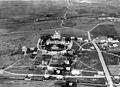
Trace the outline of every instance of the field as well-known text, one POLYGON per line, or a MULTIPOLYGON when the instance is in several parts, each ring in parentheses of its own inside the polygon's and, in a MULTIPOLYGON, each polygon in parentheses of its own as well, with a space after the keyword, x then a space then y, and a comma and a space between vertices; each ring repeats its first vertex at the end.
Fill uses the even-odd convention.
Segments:
POLYGON ((99 25, 91 31, 91 33, 94 37, 103 36, 109 36, 107 35, 111 36, 110 35, 116 36, 120 35, 119 34, 116 30, 114 26, 116 25, 112 24, 102 24, 100 25, 99 25))
POLYGON ((45 30, 40 31, 36 30, 37 31, 32 31, 21 33, 17 34, 19 33, 14 34, 14 33, 9 35, 8 33, 8 35, 4 34, 6 35, 1 35, 0 40, 1 41, 0 48, 0 58, 4 61, 1 61, 1 65, 2 63, 3 65, 0 66, 2 67, 4 65, 6 65, 5 66, 10 64, 18 59, 19 56, 20 58, 20 52, 21 46, 33 47, 37 47, 36 46, 38 39, 41 35, 48 34, 53 34, 55 30, 60 30, 62 35, 65 36, 73 36, 77 37, 84 36, 82 37, 87 38, 87 33, 85 32, 79 31, 81 30, 70 28, 72 29, 68 28, 59 28, 55 29, 45 30), (14 54, 15 52, 15 56, 14 54))
MULTIPOLYGON (((4 2, 0 2, 2 3, 0 6, 0 28, 3 29, 7 29, 7 31, 15 31, 19 30, 20 31, 27 30, 42 29, 48 29, 61 27, 59 25, 61 21, 60 20, 52 21, 47 21, 39 23, 34 23, 34 20, 38 18, 41 19, 52 18, 50 19, 57 17, 63 17, 64 14, 67 9, 66 7, 66 3, 59 3, 59 5, 55 3, 54 4, 48 0, 47 0, 49 4, 44 4, 47 2, 42 2, 42 4, 38 3, 37 5, 31 5, 32 2, 27 3, 27 2, 22 1, 16 2, 18 1, 8 2, 10 1, 4 2)), ((103 4, 81 4, 73 3, 73 4, 70 8, 72 9, 68 10, 67 17, 71 18, 70 19, 64 20, 64 26, 74 27, 79 29, 82 30, 89 30, 93 27, 98 23, 101 22, 97 20, 96 17, 101 16, 102 13, 109 15, 113 13, 118 13, 119 11, 119 9, 117 7, 103 4)))

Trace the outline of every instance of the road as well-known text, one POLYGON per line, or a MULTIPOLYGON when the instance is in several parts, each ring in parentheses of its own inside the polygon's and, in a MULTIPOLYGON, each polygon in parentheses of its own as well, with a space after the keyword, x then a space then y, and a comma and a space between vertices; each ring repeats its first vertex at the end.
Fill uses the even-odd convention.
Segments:
POLYGON ((64 14, 63 17, 64 18, 62 21, 61 19, 61 23, 60 26, 63 27, 64 27, 63 24, 64 24, 64 20, 65 18, 66 20, 67 12, 68 14, 68 10, 69 8, 70 10, 69 5, 70 7, 69 0, 66 0, 67 4, 67 9, 64 14))
POLYGON ((114 83, 113 82, 109 71, 107 67, 103 56, 101 51, 95 42, 93 41, 92 40, 90 32, 88 30, 88 37, 89 39, 92 43, 96 49, 98 53, 99 58, 104 71, 105 75, 106 78, 109 85, 109 87, 114 87, 114 83))

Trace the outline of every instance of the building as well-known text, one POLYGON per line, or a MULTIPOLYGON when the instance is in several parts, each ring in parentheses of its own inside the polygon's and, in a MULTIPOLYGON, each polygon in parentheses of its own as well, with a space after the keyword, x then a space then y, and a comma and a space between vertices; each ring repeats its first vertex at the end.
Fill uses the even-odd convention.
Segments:
POLYGON ((72 40, 67 38, 68 37, 62 37, 60 33, 60 31, 54 31, 56 32, 45 40, 44 39, 40 39, 38 40, 38 44, 37 45, 38 49, 41 49, 42 50, 42 54, 50 55, 54 55, 65 54, 69 48, 70 50, 73 44, 73 41, 72 40), (46 41, 44 43, 41 41, 46 41))
POLYGON ((101 21, 105 21, 108 20, 106 21, 116 22, 120 22, 120 18, 112 17, 101 17, 97 19, 101 21))
POLYGON ((79 36, 77 39, 78 42, 82 42, 83 40, 82 36, 81 39, 79 36))

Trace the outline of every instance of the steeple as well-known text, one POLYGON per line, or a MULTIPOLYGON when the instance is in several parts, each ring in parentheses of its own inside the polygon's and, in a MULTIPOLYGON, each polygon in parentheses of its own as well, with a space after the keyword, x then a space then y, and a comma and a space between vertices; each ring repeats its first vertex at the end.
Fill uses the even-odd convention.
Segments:
POLYGON ((54 35, 51 37, 54 39, 60 39, 61 38, 60 31, 55 31, 54 35))

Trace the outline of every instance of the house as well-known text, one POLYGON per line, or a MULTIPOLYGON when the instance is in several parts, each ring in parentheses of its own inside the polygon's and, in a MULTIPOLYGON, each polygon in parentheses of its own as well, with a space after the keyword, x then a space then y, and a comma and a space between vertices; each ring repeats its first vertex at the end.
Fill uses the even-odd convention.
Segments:
POLYGON ((83 38, 78 37, 77 40, 79 42, 83 41, 83 38))
POLYGON ((71 72, 72 75, 80 75, 81 73, 79 70, 75 69, 74 68, 71 72))
POLYGON ((118 47, 118 44, 113 44, 113 47, 118 47))
POLYGON ((119 43, 119 40, 112 40, 114 41, 110 41, 113 43, 119 43))
POLYGON ((28 47, 24 46, 22 48, 22 52, 25 56, 27 53, 27 48, 28 47))
POLYGON ((119 40, 117 40, 119 39, 115 40, 112 38, 108 38, 108 42, 115 43, 119 43, 119 40))
POLYGON ((87 39, 85 39, 84 42, 89 42, 89 40, 87 39))
POLYGON ((71 40, 74 40, 75 38, 76 37, 71 37, 71 40))
POLYGON ((113 38, 108 38, 108 42, 114 41, 113 40, 113 38))
POLYGON ((103 76, 104 74, 104 72, 100 71, 98 71, 98 75, 103 76))
POLYGON ((91 46, 90 49, 93 50, 96 48, 93 46, 91 46))
POLYGON ((109 41, 106 40, 100 40, 100 43, 105 43, 109 41))

